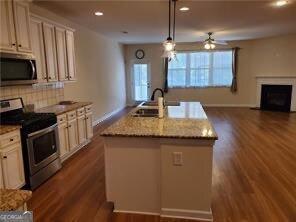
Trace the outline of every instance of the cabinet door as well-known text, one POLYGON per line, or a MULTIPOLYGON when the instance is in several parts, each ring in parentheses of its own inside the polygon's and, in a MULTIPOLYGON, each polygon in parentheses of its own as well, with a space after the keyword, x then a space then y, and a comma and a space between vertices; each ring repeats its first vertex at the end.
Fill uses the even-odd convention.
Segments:
POLYGON ((77 128, 77 119, 74 119, 68 122, 68 129, 69 145, 69 149, 71 150, 77 147, 78 143, 77 128))
POLYGON ((64 124, 59 124, 58 128, 59 136, 60 155, 60 157, 62 157, 67 153, 68 153, 69 150, 68 135, 67 123, 62 123, 64 124))
POLYGON ((25 184, 24 173, 23 162, 21 146, 20 144, 15 144, 15 145, 0 151, 1 152, 3 176, 4 181, 4 185, 6 189, 17 189, 21 187, 25 184))
POLYGON ((1 50, 10 51, 16 51, 16 45, 15 32, 13 19, 12 2, 13 1, 0 1, 0 8, 1 12, 0 17, 0 48, 1 50))
POLYGON ((85 122, 86 118, 83 114, 81 117, 80 115, 77 119, 78 129, 78 139, 80 145, 82 143, 85 142, 86 138, 86 126, 85 122))
POLYGON ((58 72, 58 76, 60 81, 64 81, 68 79, 67 59, 66 44, 66 33, 65 29, 57 27, 55 29, 56 40, 57 54, 58 72))
POLYGON ((42 28, 42 23, 39 19, 31 17, 30 24, 31 30, 32 48, 33 54, 34 54, 36 58, 36 62, 37 74, 38 82, 47 82, 46 65, 45 57, 44 44, 42 28))
POLYGON ((17 47, 18 51, 23 52, 32 52, 31 40, 30 31, 30 27, 29 8, 29 4, 23 1, 13 1, 14 17, 15 26, 17 42, 17 47))
POLYGON ((86 131, 87 139, 89 139, 93 137, 93 133, 92 118, 92 113, 86 113, 85 124, 86 122, 86 131))
POLYGON ((75 58, 74 41, 74 32, 72 31, 66 30, 66 37, 67 55, 67 62, 68 68, 69 80, 74 80, 76 79, 76 75, 75 58))
POLYGON ((43 34, 44 38, 45 54, 47 70, 48 81, 56 81, 58 80, 57 69, 57 65, 56 48, 55 35, 54 26, 50 24, 46 23, 43 23, 43 34))

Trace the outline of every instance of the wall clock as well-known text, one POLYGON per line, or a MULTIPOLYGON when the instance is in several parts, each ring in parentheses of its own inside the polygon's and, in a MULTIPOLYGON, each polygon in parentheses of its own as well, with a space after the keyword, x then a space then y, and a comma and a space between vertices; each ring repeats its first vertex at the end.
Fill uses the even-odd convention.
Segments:
POLYGON ((145 56, 145 54, 144 50, 140 49, 138 49, 137 51, 136 49, 135 55, 137 59, 143 59, 145 56))

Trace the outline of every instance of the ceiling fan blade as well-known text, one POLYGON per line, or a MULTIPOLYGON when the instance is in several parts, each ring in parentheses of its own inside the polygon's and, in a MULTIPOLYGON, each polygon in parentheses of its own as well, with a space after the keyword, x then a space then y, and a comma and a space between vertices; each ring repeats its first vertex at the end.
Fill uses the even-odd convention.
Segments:
POLYGON ((224 41, 215 41, 217 40, 213 41, 214 44, 223 45, 228 45, 228 43, 224 41))

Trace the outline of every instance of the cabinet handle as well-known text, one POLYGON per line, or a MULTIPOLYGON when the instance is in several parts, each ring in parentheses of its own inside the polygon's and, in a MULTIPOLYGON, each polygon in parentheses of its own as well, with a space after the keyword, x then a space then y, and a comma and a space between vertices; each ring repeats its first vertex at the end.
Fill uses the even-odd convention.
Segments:
POLYGON ((3 159, 7 159, 7 156, 3 156, 3 159))
POLYGON ((12 46, 16 46, 15 42, 14 44, 13 42, 12 46))
POLYGON ((13 137, 12 139, 11 137, 10 142, 14 141, 13 137))
POLYGON ((22 47, 22 45, 20 44, 17 46, 22 47))
POLYGON ((70 128, 72 126, 70 125, 67 127, 70 128))
POLYGON ((51 79, 51 77, 47 77, 50 79, 51 79))

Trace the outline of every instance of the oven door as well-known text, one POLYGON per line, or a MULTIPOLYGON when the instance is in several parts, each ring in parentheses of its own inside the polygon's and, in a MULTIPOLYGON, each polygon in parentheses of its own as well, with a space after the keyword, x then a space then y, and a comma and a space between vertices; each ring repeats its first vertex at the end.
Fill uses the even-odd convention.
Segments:
POLYGON ((0 56, 0 66, 1 86, 14 85, 19 85, 32 84, 37 82, 36 62, 34 58, 32 56, 26 55, 17 55, 13 54, 1 53, 0 56))
POLYGON ((29 161, 30 175, 32 175, 49 164, 50 163, 58 158, 59 158, 59 144, 58 131, 57 124, 42 130, 29 134, 27 140, 28 155, 29 161))

